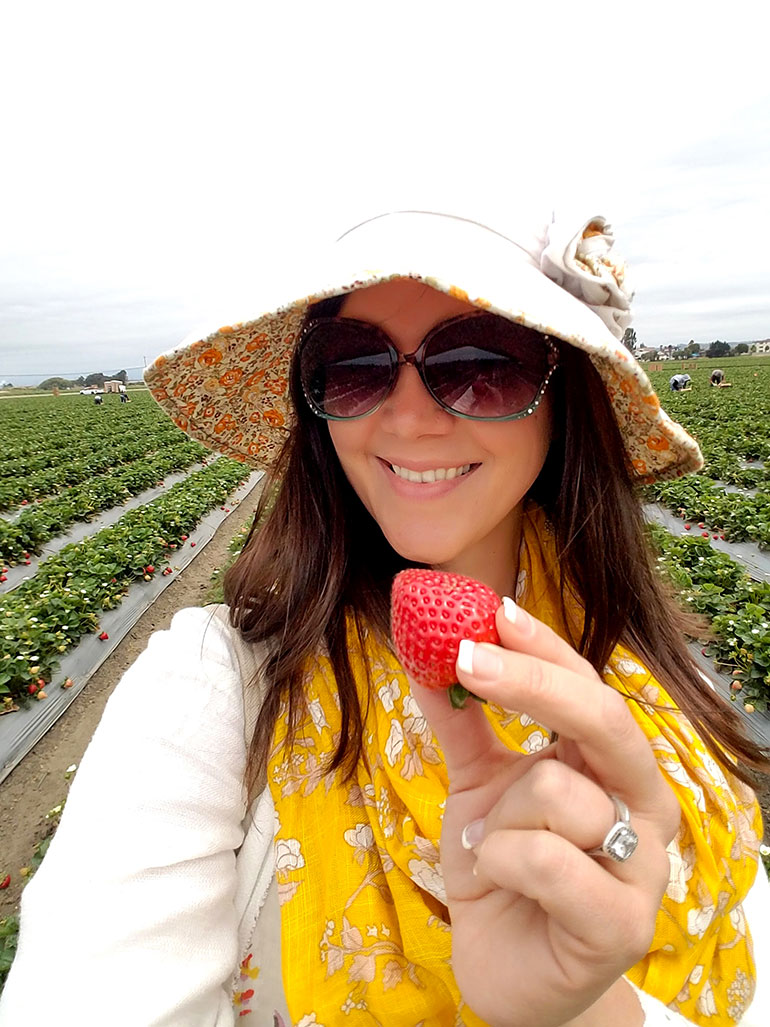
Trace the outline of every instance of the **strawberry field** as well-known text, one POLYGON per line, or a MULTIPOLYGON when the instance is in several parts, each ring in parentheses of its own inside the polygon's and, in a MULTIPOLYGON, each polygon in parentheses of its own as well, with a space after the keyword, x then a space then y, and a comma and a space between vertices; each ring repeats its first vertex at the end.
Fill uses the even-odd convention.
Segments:
POLYGON ((194 555, 196 525, 212 510, 229 511, 228 498, 250 475, 241 463, 215 457, 190 440, 165 417, 146 391, 136 390, 127 404, 108 396, 102 406, 94 406, 89 397, 69 396, 15 399, 0 402, 0 714, 26 714, 76 682, 59 672, 60 662, 89 635, 107 644, 109 637, 101 622, 107 611, 120 607, 133 591, 150 588, 149 583, 172 575, 185 547, 187 560, 194 555), (68 542, 68 534, 80 524, 79 541, 68 542), (164 481, 173 474, 177 482, 164 481))
POLYGON ((647 501, 664 506, 682 522, 676 531, 651 530, 660 553, 659 566, 676 587, 683 602, 710 618, 715 638, 703 651, 713 658, 719 670, 730 676, 732 697, 749 713, 770 709, 770 474, 770 360, 759 358, 725 361, 723 367, 732 388, 713 388, 708 381, 714 362, 702 361, 692 370, 692 392, 669 392, 667 379, 680 368, 675 364, 649 375, 667 411, 696 437, 707 461, 701 473, 647 488, 647 501), (743 561, 755 551, 749 574, 743 561))

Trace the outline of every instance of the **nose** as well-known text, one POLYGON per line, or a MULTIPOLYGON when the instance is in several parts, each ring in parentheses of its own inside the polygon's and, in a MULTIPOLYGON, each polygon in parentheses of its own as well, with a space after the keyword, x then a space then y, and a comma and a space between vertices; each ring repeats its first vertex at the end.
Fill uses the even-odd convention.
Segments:
POLYGON ((435 401, 428 391, 421 378, 415 362, 414 354, 401 354, 395 386, 380 409, 384 426, 394 434, 405 436, 427 434, 444 434, 452 428, 455 419, 435 401))

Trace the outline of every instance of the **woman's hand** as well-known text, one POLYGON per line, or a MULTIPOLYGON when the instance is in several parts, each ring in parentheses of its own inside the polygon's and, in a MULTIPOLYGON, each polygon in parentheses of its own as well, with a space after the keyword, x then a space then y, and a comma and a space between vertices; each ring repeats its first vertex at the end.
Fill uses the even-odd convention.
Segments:
POLYGON ((441 836, 441 862, 453 932, 453 970, 464 999, 477 1015, 496 1027, 545 1027, 570 1023, 633 1023, 633 1019, 616 1015, 624 1003, 642 1019, 641 1010, 621 975, 649 951, 656 914, 670 874, 666 846, 678 830, 680 807, 660 772, 649 745, 618 693, 603 683, 590 665, 551 630, 516 606, 515 623, 496 613, 501 646, 482 644, 473 647, 473 674, 458 669, 458 680, 477 695, 508 710, 521 711, 559 733, 559 741, 533 756, 510 752, 495 735, 479 704, 470 701, 463 710, 452 710, 447 696, 412 684, 414 695, 430 722, 445 755, 449 776, 449 792, 441 836), (639 842, 636 851, 623 863, 585 853, 601 845, 618 816, 609 795, 616 795, 627 804, 639 842))

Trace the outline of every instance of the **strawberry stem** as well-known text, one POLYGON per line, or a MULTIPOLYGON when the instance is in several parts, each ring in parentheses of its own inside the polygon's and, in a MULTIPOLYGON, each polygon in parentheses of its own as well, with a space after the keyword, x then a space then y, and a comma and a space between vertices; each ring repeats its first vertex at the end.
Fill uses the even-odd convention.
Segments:
POLYGON ((478 702, 485 704, 486 700, 476 695, 466 688, 457 682, 449 687, 448 692, 451 705, 455 709, 463 709, 468 696, 478 702))

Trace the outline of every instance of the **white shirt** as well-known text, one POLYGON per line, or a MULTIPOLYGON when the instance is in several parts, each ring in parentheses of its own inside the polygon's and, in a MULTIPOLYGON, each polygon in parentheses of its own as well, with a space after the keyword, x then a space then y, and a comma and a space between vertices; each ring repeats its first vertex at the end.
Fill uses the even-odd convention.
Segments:
MULTIPOLYGON (((290 1025, 280 978, 280 928, 272 849, 274 810, 267 788, 248 815, 243 784, 247 739, 251 736, 260 698, 255 694, 245 709, 243 681, 255 677, 256 656, 227 625, 225 607, 183 609, 167 631, 157 632, 114 691, 72 783, 63 817, 41 867, 22 893, 20 945, 0 1002, 0 1027, 16 1027, 49 1022, 61 1027, 232 1027, 236 1021, 258 1027, 273 1027, 275 1011, 290 1025), (239 980, 238 966, 249 952, 260 975, 239 980), (253 992, 249 1000, 233 1006, 233 992, 253 992), (242 1021, 237 1014, 244 1007, 252 1010, 242 1021)), ((762 870, 743 908, 754 937, 759 980, 755 1000, 741 1027, 767 1027, 770 1019, 770 888, 762 870)), ((648 1027, 687 1023, 656 1000, 641 994, 648 1027)))

